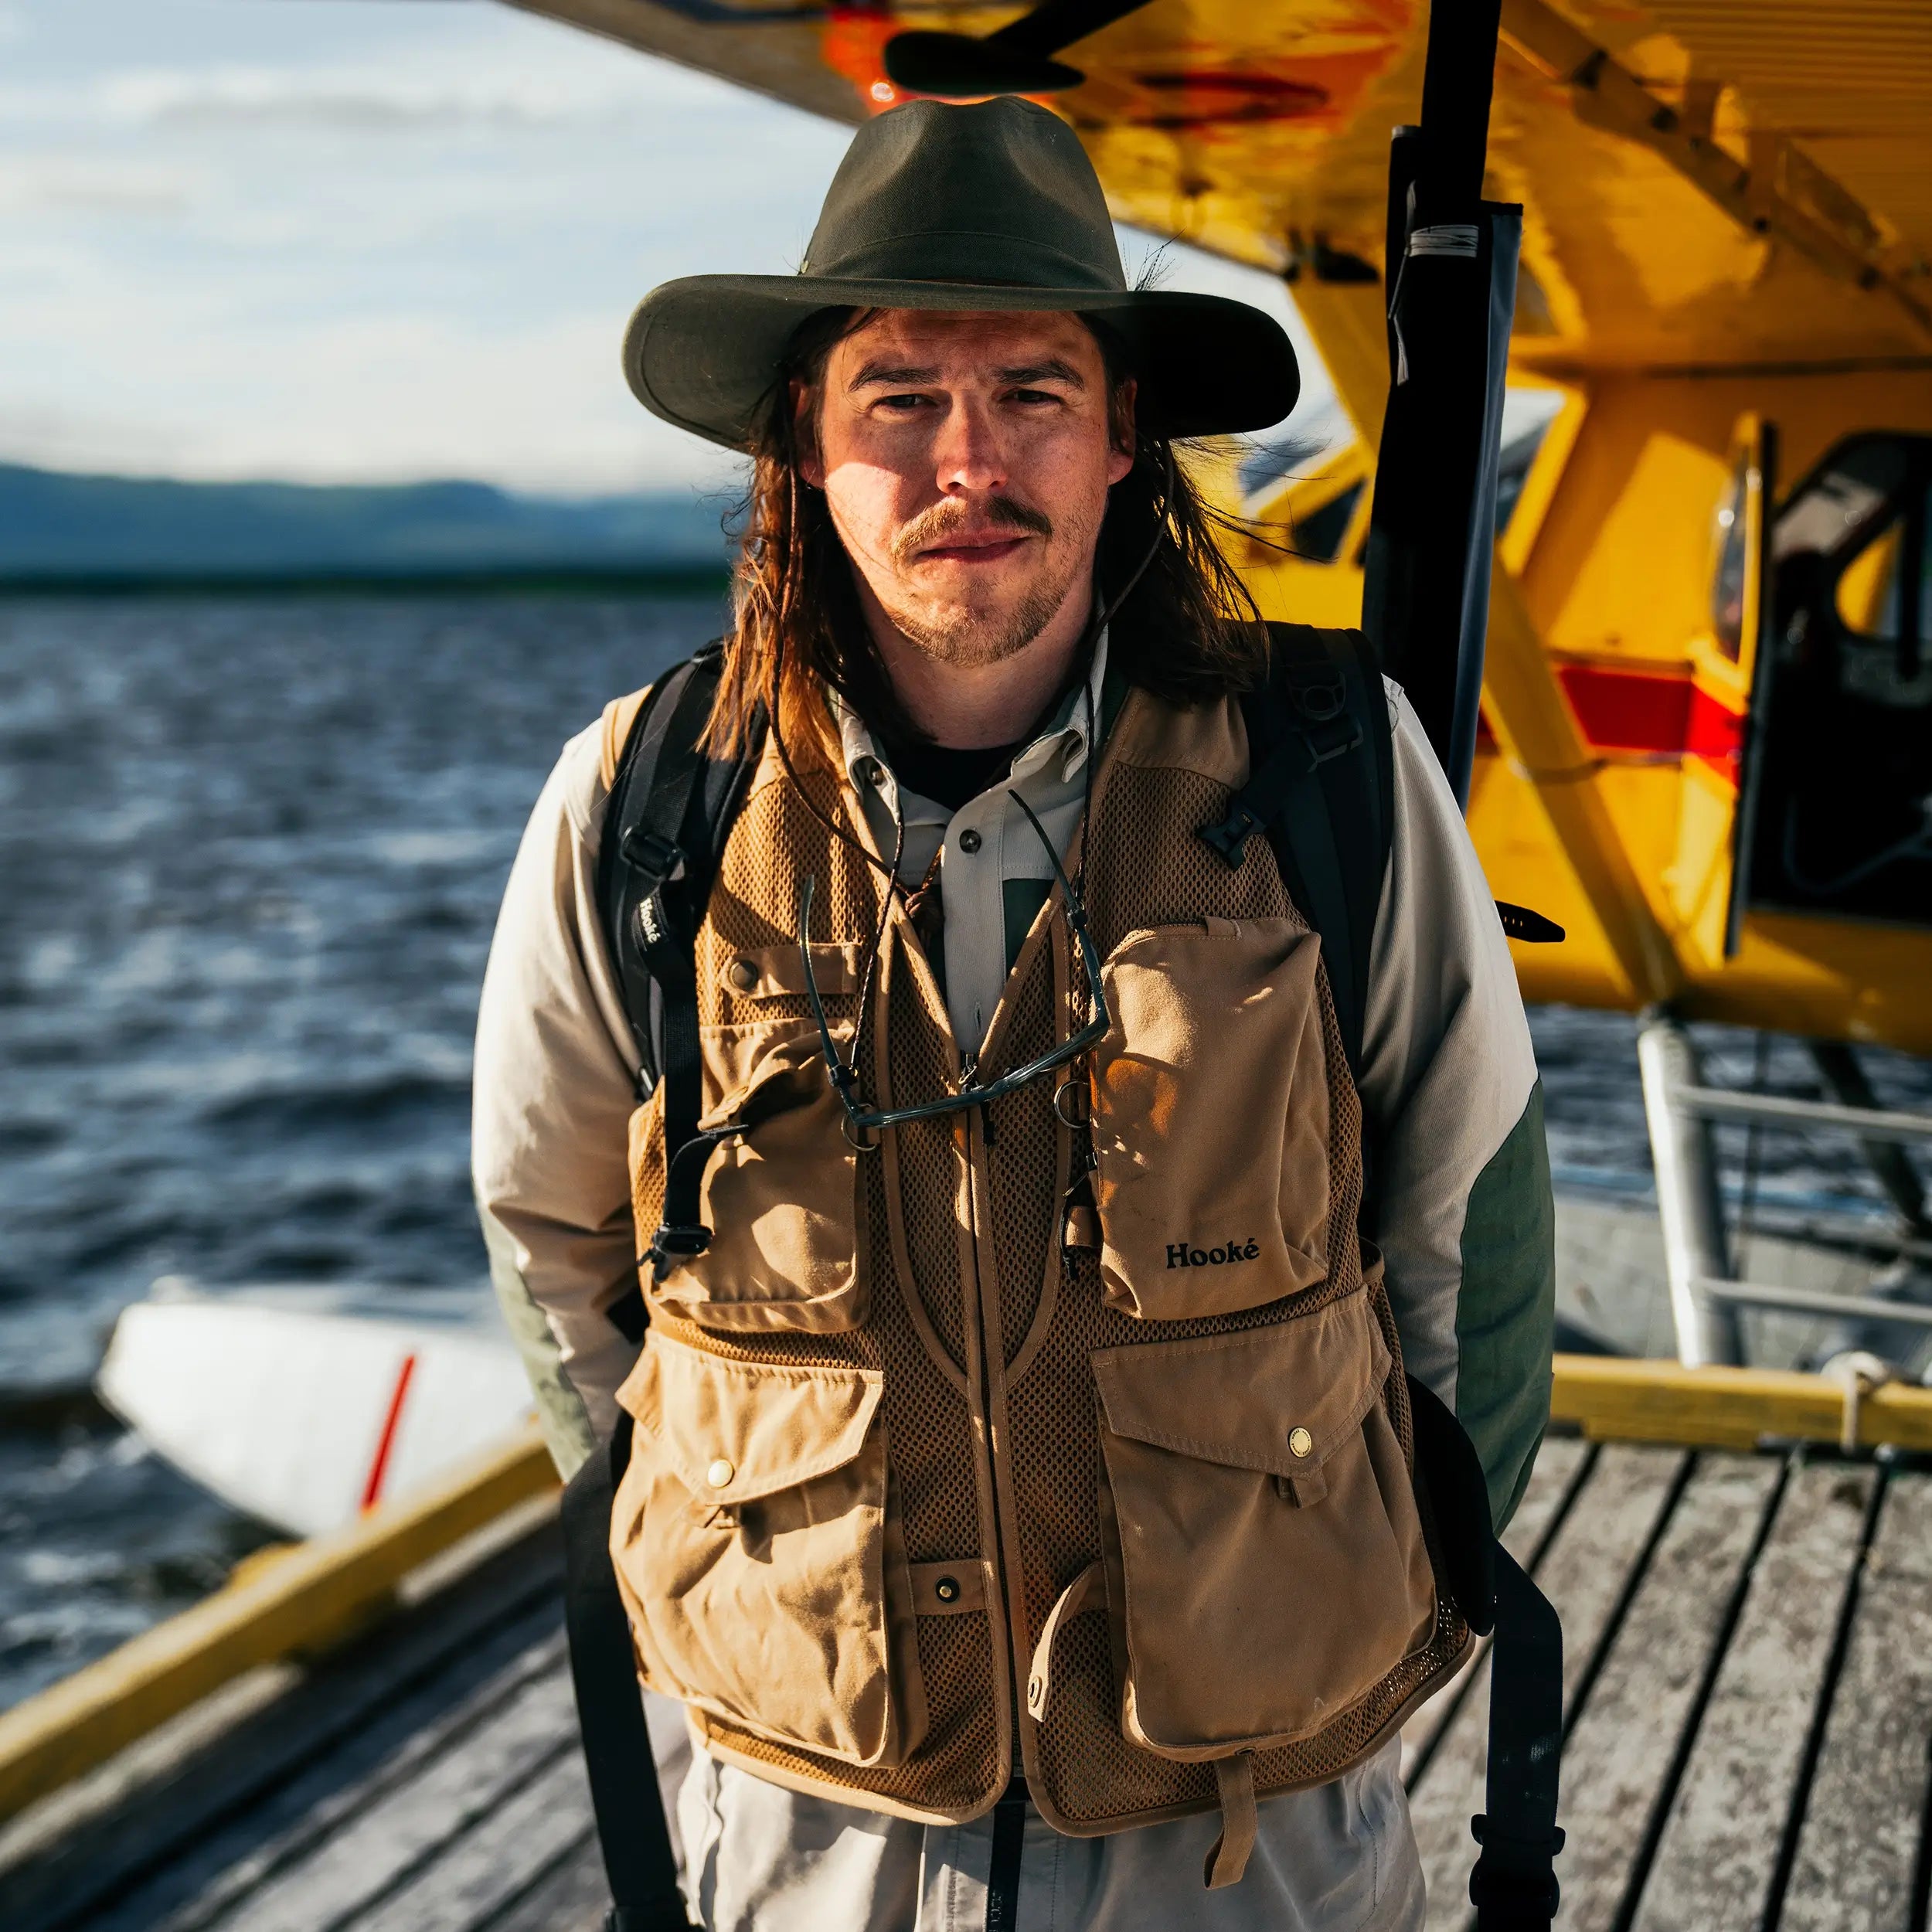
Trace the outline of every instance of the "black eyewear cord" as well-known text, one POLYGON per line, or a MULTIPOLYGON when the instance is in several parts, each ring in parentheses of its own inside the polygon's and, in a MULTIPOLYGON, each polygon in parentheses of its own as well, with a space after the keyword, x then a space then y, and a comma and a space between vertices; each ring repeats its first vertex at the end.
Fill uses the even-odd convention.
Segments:
POLYGON ((1069 879, 1047 833, 1033 811, 1016 792, 1009 789, 1007 795, 1019 806, 1043 846, 1065 906, 1068 923, 1080 961, 1094 1015, 1087 1024, 1052 1050, 989 1081, 978 1081, 976 1068, 968 1073, 958 1092, 908 1106, 883 1109, 869 1107, 859 1094, 856 1065, 865 1021, 863 999, 849 1060, 842 1058, 832 1033, 811 961, 808 936, 816 878, 808 875, 801 889, 799 914, 799 942, 807 998, 818 1029, 828 1072, 846 1114, 847 1138, 861 1147, 876 1144, 866 1138, 889 1127, 985 1105, 1079 1058, 1106 1036, 1111 1019, 1101 984, 1101 966, 1081 895, 1069 879))

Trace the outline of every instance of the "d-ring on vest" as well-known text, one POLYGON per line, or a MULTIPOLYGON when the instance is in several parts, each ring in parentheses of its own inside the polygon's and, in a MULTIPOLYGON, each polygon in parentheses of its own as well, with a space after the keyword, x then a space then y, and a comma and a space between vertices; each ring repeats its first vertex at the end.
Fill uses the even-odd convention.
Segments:
MULTIPOLYGON (((699 1252, 710 1237, 698 1213, 699 1158, 688 1183, 675 1156, 696 1141, 700 1100, 692 936, 753 760, 721 764, 697 753, 695 739, 716 687, 720 654, 713 646, 659 683, 629 735, 607 817, 599 895, 646 1068, 655 1064, 652 1005, 662 1046, 667 1192, 651 1251, 661 1272, 667 1257, 699 1252)), ((1359 1060, 1369 949, 1389 843, 1392 784, 1387 707, 1363 645, 1351 635, 1276 625, 1270 685, 1243 702, 1251 749, 1250 781, 1202 835, 1232 865, 1254 831, 1267 836, 1291 895, 1321 934, 1350 1068, 1359 1060)), ((1546 1925, 1555 1911, 1556 1767, 1560 1713, 1560 1632, 1549 1607, 1495 1542, 1479 1461, 1453 1415, 1411 1380, 1415 1464, 1456 1607, 1478 1634, 1496 1628, 1488 1809, 1476 1828, 1484 1849, 1471 1886, 1482 1932, 1546 1925)), ((607 1539, 611 1486, 628 1446, 616 1444, 587 1464, 566 1503, 573 1663, 594 1791, 620 1932, 683 1923, 607 1539)), ((641 1334, 645 1310, 634 1294, 619 1324, 641 1334)))

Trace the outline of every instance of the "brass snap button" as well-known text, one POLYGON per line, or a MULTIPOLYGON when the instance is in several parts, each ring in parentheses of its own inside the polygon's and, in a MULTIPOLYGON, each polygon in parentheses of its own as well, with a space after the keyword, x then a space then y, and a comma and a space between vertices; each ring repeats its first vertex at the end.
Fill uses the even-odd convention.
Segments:
POLYGON ((959 1600, 961 1594, 961 1587, 957 1579, 949 1575, 938 1579, 935 1585, 935 1594, 942 1603, 951 1604, 959 1600))
POLYGON ((983 843, 981 835, 977 830, 969 828, 960 833, 958 842, 960 850, 969 855, 977 853, 983 843))
POLYGON ((1305 1427, 1298 1426, 1291 1430, 1287 1440, 1290 1451, 1297 1458, 1305 1458, 1311 1453, 1313 1447, 1312 1436, 1305 1427))
POLYGON ((708 1466, 706 1474, 708 1484, 714 1488, 722 1488, 730 1485, 736 1473, 734 1466, 730 1460, 721 1457, 713 1461, 708 1466))
POLYGON ((726 977, 730 985, 740 992, 748 992, 757 985, 759 977, 758 968, 753 961, 740 957, 733 961, 727 970, 726 977))
POLYGON ((883 775, 883 767, 879 760, 868 754, 859 760, 855 767, 855 774, 863 784, 876 789, 880 785, 883 775))

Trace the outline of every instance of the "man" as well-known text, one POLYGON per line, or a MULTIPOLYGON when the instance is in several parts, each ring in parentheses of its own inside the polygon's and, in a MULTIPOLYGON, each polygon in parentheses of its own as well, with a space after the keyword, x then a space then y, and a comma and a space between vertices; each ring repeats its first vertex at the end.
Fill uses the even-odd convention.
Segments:
POLYGON ((571 741, 536 806, 512 876, 484 991, 476 1065, 475 1181, 495 1278, 567 1469, 627 1411, 636 1427, 611 1539, 645 1681, 685 1702, 696 1751, 678 1812, 693 1913, 717 1928, 1417 1928, 1422 1880, 1396 1769, 1400 1719, 1454 1669, 1468 1634, 1434 1575, 1406 1464, 1403 1367, 1455 1409, 1477 1445, 1499 1522, 1522 1492, 1546 1413, 1553 1301, 1550 1198, 1534 1063, 1505 942, 1449 788, 1392 685, 1393 811, 1352 1077, 1326 963, 1340 936, 1312 934, 1264 838, 1217 852, 1200 835, 1250 775, 1240 696, 1265 680, 1267 638, 1217 553, 1172 440, 1267 425, 1292 405, 1293 352, 1272 321, 1233 302, 1126 290, 1097 182, 1070 131, 1037 107, 902 107, 856 136, 798 276, 696 278, 647 299, 626 343, 632 386, 658 414, 755 457, 750 519, 707 747, 755 760, 705 904, 691 907, 702 1099, 692 1130, 668 1126, 659 999, 639 1026, 599 915, 598 861, 638 699, 571 741), (642 1352, 611 1321, 645 1250, 642 1352), (1372 1149, 1374 1243, 1362 1223, 1364 1139, 1372 1149))

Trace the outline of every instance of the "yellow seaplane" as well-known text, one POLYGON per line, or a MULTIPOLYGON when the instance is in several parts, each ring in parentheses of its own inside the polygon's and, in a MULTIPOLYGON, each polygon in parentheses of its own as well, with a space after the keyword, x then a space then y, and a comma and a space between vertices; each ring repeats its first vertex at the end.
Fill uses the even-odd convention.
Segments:
MULTIPOLYGON (((1806 1310, 1816 1292, 1735 1281, 1712 1150, 1713 1120, 1859 1133, 1912 1246, 1932 1236, 1906 1145, 1932 1138, 1932 1121, 1876 1109, 1855 1044, 1932 1053, 1932 12, 1921 0, 1049 0, 1028 10, 940 4, 825 5, 801 0, 517 0, 518 5, 849 122, 914 96, 1026 93, 1065 114, 1089 148, 1117 219, 1284 277, 1355 432, 1349 447, 1237 505, 1253 522, 1233 547, 1267 615, 1367 628, 1430 725, 1499 900, 1543 916, 1505 920, 1514 935, 1563 928, 1563 942, 1515 947, 1528 998, 1644 1012, 1639 1034, 1678 1352, 1689 1362, 1739 1359, 1738 1306, 1806 1310), (1709 1090, 1683 1022, 1696 1019, 1790 1033, 1814 1043, 1825 1104, 1709 1090), (1479 427, 1455 396, 1411 397, 1437 338, 1449 359, 1491 357, 1492 410, 1479 427), (1507 382, 1547 392, 1548 425, 1497 463, 1495 411, 1507 382), (1434 308, 1429 277, 1454 277, 1459 246, 1509 326, 1434 308), (1479 430, 1489 466, 1470 493, 1458 473, 1479 430)), ((1447 377, 1481 403, 1481 368, 1447 377)))

